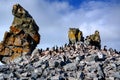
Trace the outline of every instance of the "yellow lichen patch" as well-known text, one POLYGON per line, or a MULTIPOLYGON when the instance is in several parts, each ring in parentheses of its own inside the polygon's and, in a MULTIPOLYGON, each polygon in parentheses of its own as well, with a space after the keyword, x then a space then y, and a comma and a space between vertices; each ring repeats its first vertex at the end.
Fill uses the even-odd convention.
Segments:
POLYGON ((16 34, 20 33, 21 29, 16 28, 15 26, 11 26, 10 29, 11 32, 15 34, 16 34))
POLYGON ((39 43, 40 39, 40 35, 39 34, 35 34, 33 37, 33 38, 37 44, 39 43))
POLYGON ((5 55, 5 50, 1 50, 3 51, 0 51, 0 55, 5 55))
POLYGON ((4 49, 4 45, 1 41, 0 46, 0 52, 4 49))
POLYGON ((21 56, 22 55, 18 53, 14 53, 9 59, 11 60, 9 61, 12 61, 17 58, 21 56))
POLYGON ((82 31, 81 31, 77 28, 69 28, 68 36, 70 45, 72 43, 73 44, 80 41, 84 41, 84 37, 83 36, 82 31))
POLYGON ((69 31, 68 35, 69 39, 72 43, 75 43, 76 38, 75 37, 75 33, 74 35, 73 31, 69 31))
POLYGON ((80 30, 78 33, 78 41, 81 41, 82 32, 80 30))
POLYGON ((9 48, 5 48, 5 49, 4 55, 9 55, 10 51, 10 49, 9 48))
POLYGON ((23 51, 23 49, 19 47, 17 48, 18 47, 12 49, 14 53, 22 53, 23 51))
POLYGON ((7 42, 7 45, 14 45, 15 38, 12 36, 10 37, 9 38, 7 42))
POLYGON ((25 48, 24 50, 23 48, 23 53, 31 52, 30 51, 30 49, 29 48, 25 48))
POLYGON ((20 37, 16 37, 14 43, 15 46, 21 46, 22 45, 22 41, 21 41, 20 37))

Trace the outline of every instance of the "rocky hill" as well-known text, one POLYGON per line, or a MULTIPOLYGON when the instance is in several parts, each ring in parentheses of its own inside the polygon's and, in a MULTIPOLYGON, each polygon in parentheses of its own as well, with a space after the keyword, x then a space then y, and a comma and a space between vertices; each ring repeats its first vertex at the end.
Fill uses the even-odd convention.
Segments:
POLYGON ((117 53, 111 49, 107 50, 107 49, 98 50, 97 48, 96 50, 94 46, 87 46, 83 44, 85 43, 77 43, 74 45, 69 45, 65 44, 65 46, 61 47, 54 47, 50 49, 48 48, 45 50, 39 49, 35 49, 32 54, 33 55, 27 55, 20 57, 12 63, 1 66, 0 67, 0 80, 8 79, 21 80, 120 80, 120 54, 118 53, 117 53))

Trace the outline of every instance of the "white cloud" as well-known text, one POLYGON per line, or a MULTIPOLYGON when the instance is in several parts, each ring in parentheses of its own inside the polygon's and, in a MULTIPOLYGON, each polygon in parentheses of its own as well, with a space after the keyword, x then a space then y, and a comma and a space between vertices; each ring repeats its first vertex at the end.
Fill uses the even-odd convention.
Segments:
MULTIPOLYGON (((2 0, 0 6, 1 15, 0 16, 0 27, 5 27, 0 29, 0 32, 3 33, 9 28, 12 22, 13 18, 11 11, 12 9, 12 5, 16 3, 20 3, 33 17, 38 25, 40 26, 41 42, 39 46, 37 46, 41 48, 44 47, 51 47, 57 45, 63 45, 68 42, 67 33, 69 27, 79 27, 83 32, 85 36, 94 33, 94 32, 97 28, 100 32, 102 40, 102 44, 104 45, 108 45, 108 47, 112 47, 118 49, 116 50, 120 50, 119 46, 120 46, 119 40, 120 41, 119 31, 119 27, 120 23, 119 24, 120 18, 120 5, 116 3, 107 2, 93 1, 85 2, 81 4, 79 9, 74 9, 74 6, 70 5, 69 4, 66 0, 66 2, 56 2, 58 1, 52 2, 48 2, 45 0, 36 0, 32 1, 26 0, 20 0, 22 1, 17 0, 9 2, 8 0, 2 0), (7 9, 6 7, 7 5, 7 9)), ((1 40, 2 40, 2 36, 0 39, 1 40)))

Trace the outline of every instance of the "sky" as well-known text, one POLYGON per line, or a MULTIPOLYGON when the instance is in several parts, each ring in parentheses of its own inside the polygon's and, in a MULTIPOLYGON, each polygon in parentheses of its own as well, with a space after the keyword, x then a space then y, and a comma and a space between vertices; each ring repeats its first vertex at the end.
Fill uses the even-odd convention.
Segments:
POLYGON ((40 28, 39 32, 41 35, 41 39, 40 44, 36 47, 41 48, 43 48, 44 49, 48 47, 52 47, 58 45, 58 46, 62 46, 66 43, 68 43, 68 34, 67 34, 70 27, 72 27, 79 28, 83 33, 84 37, 88 35, 93 34, 95 30, 98 30, 100 32, 102 48, 105 45, 107 45, 107 48, 111 48, 116 49, 119 51, 120 51, 120 28, 120 0, 0 0, 0 37, 1 35, 0 40, 2 42, 5 31, 9 31, 9 27, 13 24, 12 23, 14 17, 12 14, 12 6, 17 3, 18 3, 26 9, 34 19, 39 27, 40 28))

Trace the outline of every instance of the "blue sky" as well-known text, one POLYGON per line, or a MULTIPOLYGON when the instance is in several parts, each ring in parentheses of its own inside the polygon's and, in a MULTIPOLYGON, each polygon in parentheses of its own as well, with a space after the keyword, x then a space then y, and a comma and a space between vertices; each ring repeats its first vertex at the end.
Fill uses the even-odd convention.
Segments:
POLYGON ((41 48, 52 47, 56 45, 61 46, 68 42, 68 40, 67 33, 70 27, 76 27, 83 31, 84 36, 88 35, 93 34, 95 30, 99 30, 100 32, 101 37, 102 41, 102 46, 107 45, 108 48, 112 47, 114 49, 120 50, 120 38, 119 34, 120 34, 119 28, 120 24, 120 0, 10 0, 0 0, 0 28, 1 26, 0 32, 1 32, 0 36, 0 41, 4 40, 3 39, 3 36, 5 31, 9 31, 9 27, 11 26, 13 19, 12 11, 12 6, 17 3, 18 3, 26 9, 32 16, 35 20, 40 29, 39 33, 41 34, 41 41, 39 45, 38 44, 38 48, 41 48))

